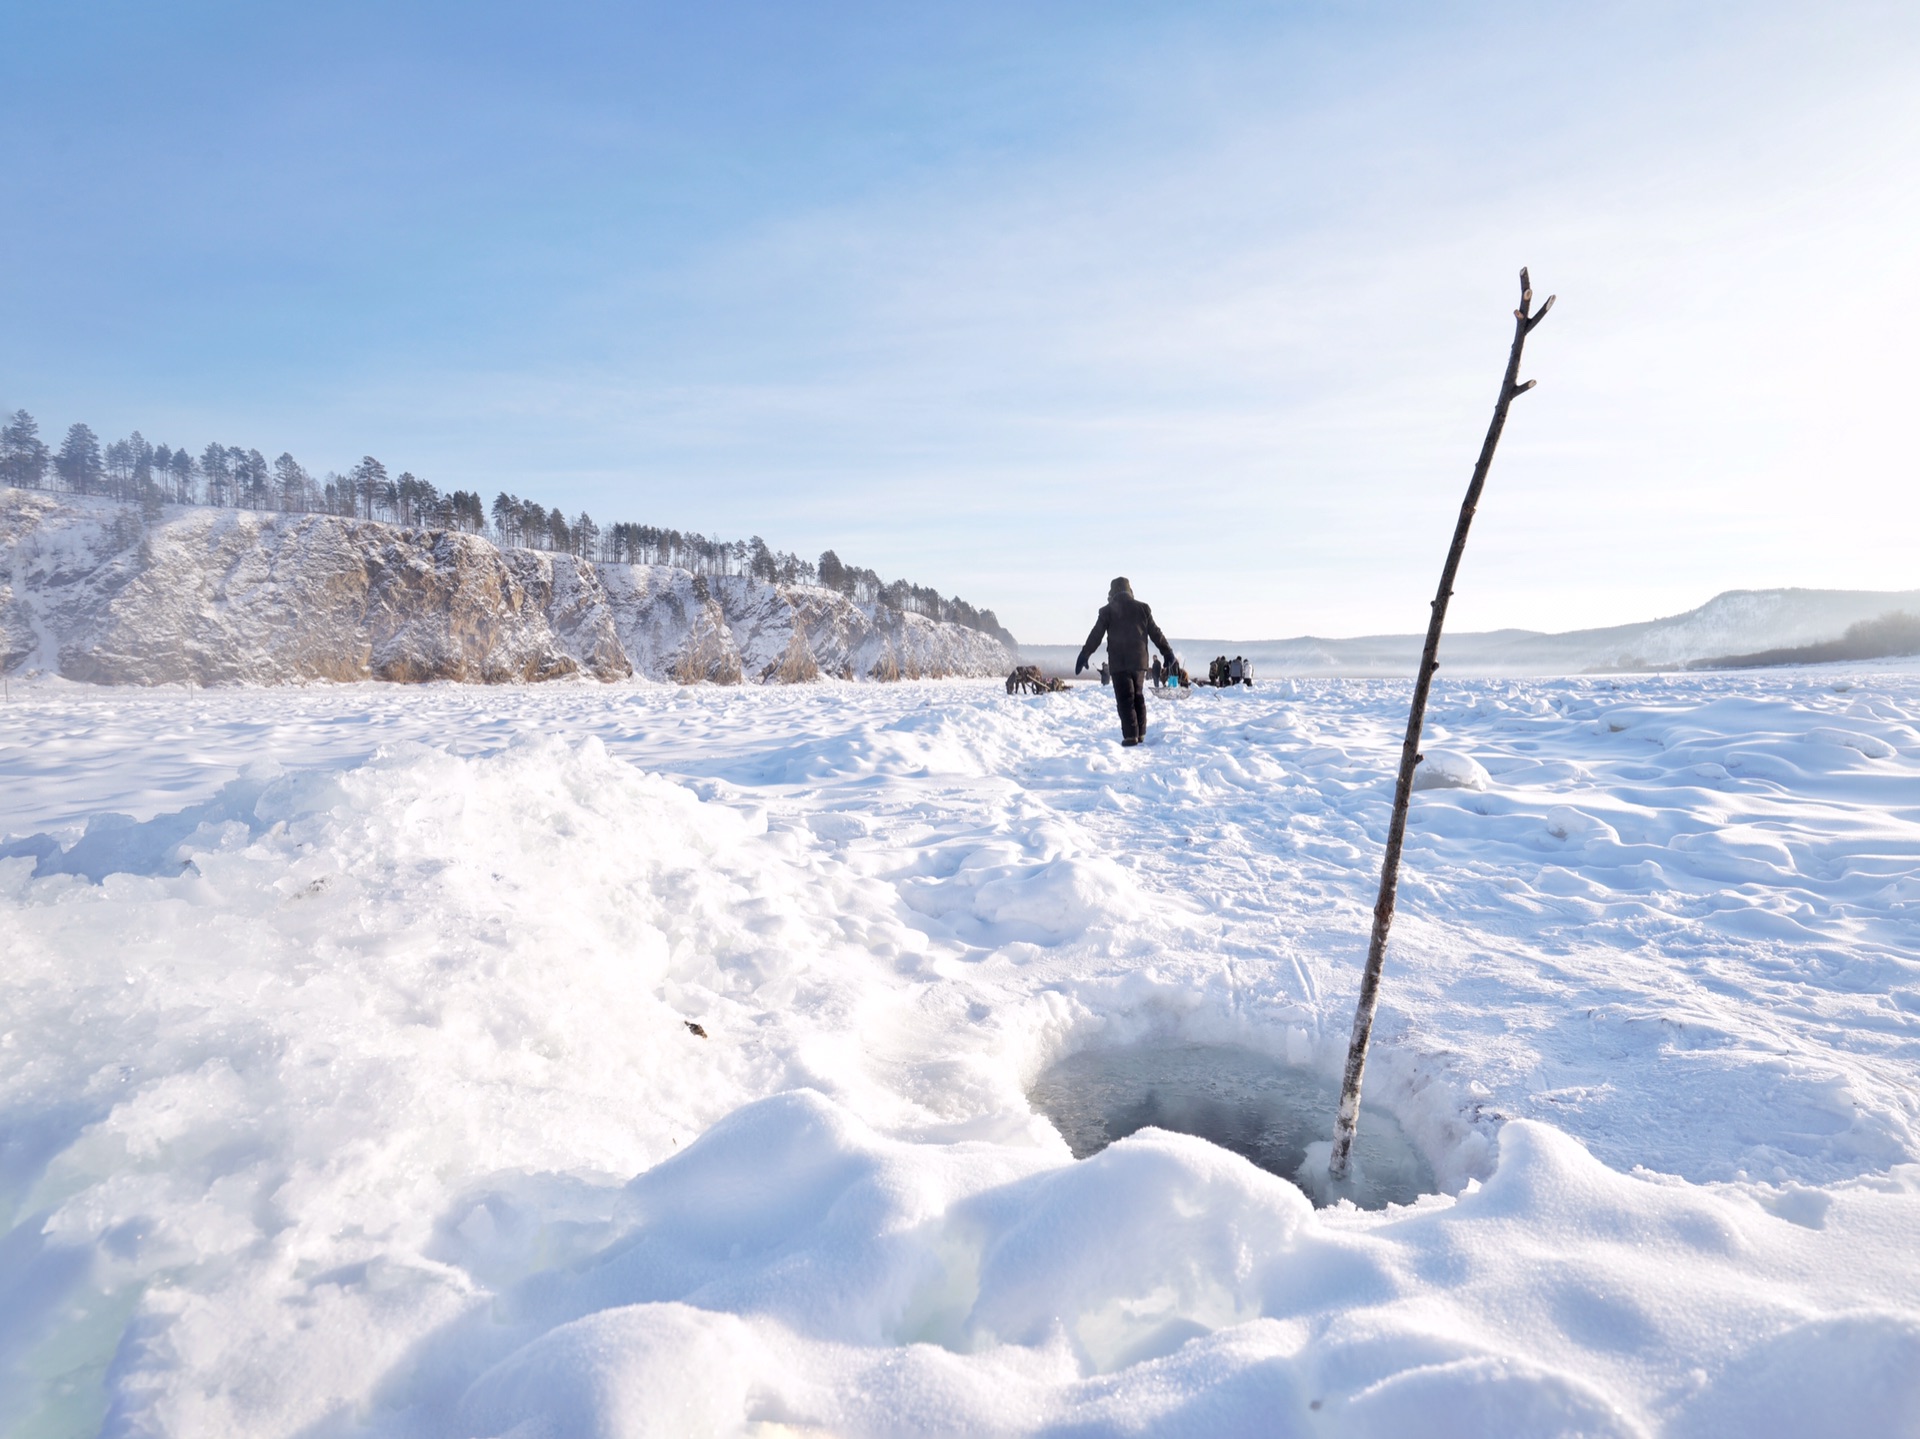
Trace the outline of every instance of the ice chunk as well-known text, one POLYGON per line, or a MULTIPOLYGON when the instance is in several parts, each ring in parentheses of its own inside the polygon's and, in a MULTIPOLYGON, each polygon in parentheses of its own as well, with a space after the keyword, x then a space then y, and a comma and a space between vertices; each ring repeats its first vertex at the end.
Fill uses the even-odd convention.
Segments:
POLYGON ((1468 755, 1448 750, 1427 750, 1415 771, 1413 786, 1414 790, 1451 789, 1485 791, 1491 786, 1491 777, 1482 765, 1468 755))

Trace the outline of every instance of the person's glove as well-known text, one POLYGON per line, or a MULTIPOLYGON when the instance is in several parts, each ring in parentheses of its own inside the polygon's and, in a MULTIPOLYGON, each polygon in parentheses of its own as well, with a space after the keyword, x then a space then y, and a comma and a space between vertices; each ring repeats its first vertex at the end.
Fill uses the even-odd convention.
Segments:
POLYGON ((1076 657, 1076 662, 1074 672, 1076 676, 1084 672, 1087 666, 1087 658, 1083 655, 1076 657))

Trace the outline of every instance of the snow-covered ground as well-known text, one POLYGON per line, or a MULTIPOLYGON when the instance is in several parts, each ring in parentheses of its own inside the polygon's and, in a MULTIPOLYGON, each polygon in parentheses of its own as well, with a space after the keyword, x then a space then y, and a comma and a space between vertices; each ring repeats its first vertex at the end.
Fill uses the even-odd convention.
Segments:
POLYGON ((1343 1054, 1407 686, 1328 680, 1155 700, 1153 742, 1122 751, 1104 690, 1019 700, 980 682, 680 690, 643 684, 133 692, 38 682, 1 707, 0 1012, 0 1429, 19 1434, 517 1436, 737 1434, 1916 1435, 1920 1420, 1920 676, 1814 673, 1441 684, 1427 747, 1435 784, 1417 795, 1368 1093, 1420 1148, 1445 1192, 1403 1209, 1314 1209, 1296 1188, 1199 1139, 1147 1130, 1076 1163, 1026 1091, 1071 1051, 1153 1042, 1234 1044, 1331 1075, 1343 1054))

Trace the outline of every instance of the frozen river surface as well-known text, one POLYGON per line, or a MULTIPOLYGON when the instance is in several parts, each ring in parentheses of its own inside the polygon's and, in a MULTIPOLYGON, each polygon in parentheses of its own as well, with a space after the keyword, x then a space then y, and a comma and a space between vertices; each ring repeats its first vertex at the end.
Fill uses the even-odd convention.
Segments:
POLYGON ((1350 1020, 1408 687, 1324 680, 1155 701, 1151 743, 1123 751, 1104 690, 1019 700, 968 682, 765 689, 357 687, 203 693, 16 685, 0 719, 0 1263, 0 1432, 330 1436, 809 1434, 1920 1435, 1920 677, 1807 673, 1441 684, 1426 746, 1435 787, 1417 793, 1367 1098, 1395 1120, 1440 1193, 1384 1210, 1314 1209, 1297 1187, 1202 1139, 1148 1126, 1080 1161, 1027 1095, 1065 1060, 1091 1051, 1222 1046, 1333 1082, 1350 1020))

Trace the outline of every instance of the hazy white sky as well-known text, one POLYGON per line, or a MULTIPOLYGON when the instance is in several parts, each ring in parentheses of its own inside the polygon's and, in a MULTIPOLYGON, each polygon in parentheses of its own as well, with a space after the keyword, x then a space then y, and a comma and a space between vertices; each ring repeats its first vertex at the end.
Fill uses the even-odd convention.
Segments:
POLYGON ((1517 404, 1469 552, 1453 623, 1560 628, 1652 617, 1736 586, 1920 587, 1913 401, 1920 308, 1920 7, 1910 5, 970 5, 391 7, 48 5, 0 23, 0 113, 13 201, 0 216, 0 405, 163 442, 238 443, 340 469, 367 451, 449 487, 510 490, 576 510, 820 549, 990 605, 1026 640, 1077 639, 1113 573, 1127 572, 1175 633, 1249 638, 1418 628, 1504 361, 1521 262, 1560 301, 1529 349, 1538 389, 1517 404))

